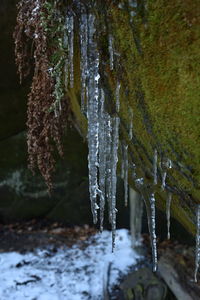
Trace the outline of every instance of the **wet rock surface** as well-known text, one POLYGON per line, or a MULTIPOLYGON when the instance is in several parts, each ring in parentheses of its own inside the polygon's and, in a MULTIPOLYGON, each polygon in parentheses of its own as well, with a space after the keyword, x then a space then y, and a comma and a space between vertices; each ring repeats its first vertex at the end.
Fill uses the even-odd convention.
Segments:
POLYGON ((1 142, 0 151, 0 163, 1 167, 0 174, 0 218, 5 221, 10 219, 26 219, 34 217, 48 216, 52 219, 56 219, 65 220, 72 223, 84 222, 84 217, 87 222, 90 218, 90 214, 88 206, 87 162, 86 158, 87 154, 87 148, 82 141, 79 135, 73 130, 68 130, 65 142, 65 159, 58 159, 54 180, 54 189, 51 195, 49 194, 46 186, 43 180, 39 174, 33 175, 27 166, 26 132, 23 132, 10 138, 1 142), (76 151, 72 150, 76 147, 76 151))

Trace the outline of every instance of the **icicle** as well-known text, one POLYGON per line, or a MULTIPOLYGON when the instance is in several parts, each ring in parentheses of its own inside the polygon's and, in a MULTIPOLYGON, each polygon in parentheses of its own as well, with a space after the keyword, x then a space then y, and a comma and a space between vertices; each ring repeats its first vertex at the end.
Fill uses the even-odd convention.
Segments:
POLYGON ((109 221, 111 224, 112 220, 112 207, 111 203, 112 195, 112 172, 111 174, 112 166, 112 161, 111 157, 112 153, 111 154, 112 148, 112 121, 110 115, 107 114, 106 117, 106 124, 105 128, 106 132, 105 131, 106 143, 105 147, 106 155, 106 195, 108 202, 108 209, 109 221))
POLYGON ((158 156, 157 149, 155 149, 154 152, 153 167, 153 173, 154 181, 154 185, 157 185, 157 166, 158 156))
POLYGON ((125 171, 124 162, 124 145, 122 141, 120 144, 121 145, 120 150, 121 148, 121 178, 124 179, 124 169, 125 171))
POLYGON ((66 91, 68 88, 68 79, 69 65, 68 59, 66 57, 64 67, 64 84, 66 91))
POLYGON ((151 214, 150 229, 150 233, 152 249, 153 268, 154 273, 157 269, 157 249, 156 236, 155 227, 156 229, 155 214, 155 196, 153 192, 150 196, 150 204, 151 214))
MULTIPOLYGON (((63 46, 65 50, 66 51, 68 52, 69 43, 68 40, 68 18, 69 18, 67 15, 65 22, 65 29, 63 39, 63 46)), ((68 59, 69 53, 65 59, 64 68, 64 84, 66 91, 68 88, 68 81, 69 67, 69 63, 68 59)))
POLYGON ((81 55, 81 60, 80 64, 81 68, 81 109, 84 114, 86 111, 86 96, 85 98, 86 92, 86 81, 88 73, 88 19, 87 14, 83 13, 81 16, 80 21, 80 35, 81 55))
POLYGON ((195 260, 195 266, 194 277, 194 281, 197 282, 197 276, 199 268, 200 260, 200 204, 197 205, 196 218, 196 243, 195 260))
POLYGON ((119 81, 117 81, 116 89, 115 93, 116 101, 116 111, 119 112, 120 108, 120 91, 121 85, 119 81))
POLYGON ((128 204, 128 170, 129 166, 128 157, 128 145, 124 144, 124 142, 122 142, 121 145, 121 178, 123 179, 124 183, 124 201, 126 207, 128 204))
POLYGON ((106 143, 107 145, 106 135, 107 117, 104 111, 104 107, 105 97, 104 92, 105 91, 101 90, 100 108, 100 114, 99 133, 99 185, 101 193, 100 194, 100 231, 103 231, 104 211, 105 206, 106 186, 105 187, 106 181, 106 143))
POLYGON ((128 166, 129 168, 128 159, 128 145, 124 145, 124 196, 125 206, 129 205, 128 204, 128 166))
POLYGON ((129 132, 129 139, 132 140, 133 136, 133 112, 131 108, 130 109, 129 111, 130 117, 129 132))
POLYGON ((165 190, 166 183, 166 179, 167 173, 165 170, 162 174, 162 182, 161 189, 164 190, 165 190))
POLYGON ((98 162, 99 140, 99 95, 100 97, 99 81, 100 77, 99 72, 99 54, 97 50, 97 46, 94 40, 94 35, 96 30, 95 27, 95 18, 93 15, 89 15, 89 21, 90 25, 89 30, 89 42, 90 50, 89 59, 88 94, 88 110, 87 114, 88 120, 88 142, 89 152, 88 156, 89 178, 89 183, 91 206, 94 224, 97 223, 97 194, 99 194, 98 181, 98 162))
POLYGON ((170 213, 171 205, 172 195, 169 191, 167 195, 166 206, 166 210, 167 226, 167 238, 170 239, 170 213))
POLYGON ((162 182, 161 189, 164 190, 165 190, 166 185, 167 169, 171 169, 172 167, 172 161, 169 159, 167 159, 167 160, 161 163, 161 167, 163 168, 162 178, 162 182))
POLYGON ((141 236, 142 224, 143 206, 143 202, 141 198, 141 195, 139 194, 134 190, 130 187, 129 191, 130 207, 130 227, 131 231, 132 243, 133 248, 136 248, 137 246, 141 246, 141 236))
POLYGON ((133 163, 130 164, 131 170, 132 171, 131 174, 132 180, 135 180, 136 178, 136 165, 133 163))
POLYGON ((114 66, 114 57, 113 42, 113 36, 109 34, 109 38, 108 36, 109 40, 109 50, 110 64, 110 69, 113 70, 114 66))
POLYGON ((111 221, 112 229, 112 250, 114 250, 115 245, 115 241, 116 221, 116 211, 117 213, 116 206, 116 196, 117 176, 117 170, 118 154, 119 134, 119 127, 120 121, 119 117, 114 117, 112 121, 112 126, 113 130, 112 135, 112 146, 111 163, 112 191, 112 196, 111 201, 112 207, 111 205, 112 211, 112 217, 111 221))
MULTIPOLYGON (((68 43, 68 52, 69 62, 70 80, 70 87, 73 88, 74 82, 74 62, 73 64, 74 56, 74 19, 73 15, 68 15, 66 19, 66 24, 68 40, 63 43, 68 43)), ((68 64, 65 66, 68 67, 68 64)))

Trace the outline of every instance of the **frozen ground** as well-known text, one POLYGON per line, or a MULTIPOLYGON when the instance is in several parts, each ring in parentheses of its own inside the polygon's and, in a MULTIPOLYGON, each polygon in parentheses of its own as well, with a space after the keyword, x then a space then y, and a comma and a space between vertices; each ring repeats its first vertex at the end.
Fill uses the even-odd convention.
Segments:
POLYGON ((83 247, 76 243, 72 248, 64 248, 53 251, 52 247, 44 250, 38 249, 33 253, 21 254, 14 252, 0 254, 0 300, 90 300, 97 300, 102 299, 103 291, 106 287, 111 287, 117 283, 120 277, 128 272, 129 268, 136 264, 140 258, 138 254, 132 250, 128 230, 122 229, 117 231, 116 246, 114 253, 111 252, 111 234, 107 231, 90 237, 83 247))

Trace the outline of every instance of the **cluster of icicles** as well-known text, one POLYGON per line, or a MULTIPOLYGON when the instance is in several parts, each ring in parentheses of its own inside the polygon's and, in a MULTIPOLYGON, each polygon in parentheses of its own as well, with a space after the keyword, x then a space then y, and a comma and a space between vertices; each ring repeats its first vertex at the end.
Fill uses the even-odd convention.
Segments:
MULTIPOLYGON (((81 53, 80 65, 81 73, 81 110, 86 115, 88 122, 88 144, 89 152, 88 157, 89 179, 89 187, 92 213, 94 223, 97 224, 99 215, 100 226, 100 230, 103 230, 105 204, 108 203, 109 215, 109 219, 112 229, 112 249, 114 249, 115 243, 116 217, 117 212, 116 205, 117 167, 118 159, 119 137, 120 118, 117 116, 120 109, 120 90, 121 86, 120 82, 116 82, 115 101, 115 106, 116 113, 111 116, 105 109, 105 92, 101 82, 101 75, 99 69, 101 63, 96 38, 95 15, 83 12, 80 17, 79 24, 80 54, 81 53)), ((64 39, 68 49, 68 58, 65 63, 65 87, 73 87, 74 83, 74 17, 73 13, 67 13, 65 27, 66 31, 64 39)), ((150 208, 147 212, 150 236, 151 238, 153 265, 153 270, 156 271, 157 267, 156 223, 155 194, 153 191, 148 198, 143 200, 150 203, 150 208)), ((128 153, 128 146, 122 140, 121 145, 121 176, 124 180, 125 206, 128 202, 128 172, 129 168, 128 153)), ((200 260, 200 206, 198 206, 197 215, 196 255, 195 272, 195 281, 197 281, 197 276, 200 260)), ((167 236, 170 240, 170 210, 172 198, 172 193, 168 191, 166 203, 167 236)), ((167 159, 162 166, 162 180, 161 189, 166 191, 166 184, 167 170, 173 167, 171 160, 167 159)), ((154 186, 158 184, 158 153, 155 149, 153 160, 153 169, 152 173, 154 186)), ((113 70, 114 66, 114 53, 113 38, 111 34, 108 37, 108 50, 110 58, 110 69, 113 70)), ((133 125, 132 121, 133 117, 133 113, 130 108, 129 140, 132 140, 133 125)), ((143 178, 135 179, 136 186, 141 187, 145 184, 143 178)))

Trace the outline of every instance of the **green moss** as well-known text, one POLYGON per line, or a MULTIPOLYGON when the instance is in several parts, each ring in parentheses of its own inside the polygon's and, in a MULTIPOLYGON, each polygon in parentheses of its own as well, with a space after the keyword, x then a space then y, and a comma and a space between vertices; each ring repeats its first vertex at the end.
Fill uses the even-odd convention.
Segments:
MULTIPOLYGON (((145 11, 145 5, 140 5, 136 16, 130 22, 130 12, 126 0, 123 9, 109 1, 105 7, 106 17, 102 12, 102 4, 100 0, 95 7, 95 14, 98 20, 99 30, 98 44, 104 63, 101 67, 101 73, 105 74, 104 83, 108 92, 107 100, 109 114, 117 114, 115 107, 115 92, 117 80, 121 82, 120 101, 121 106, 119 116, 121 121, 120 132, 120 139, 128 144, 130 164, 136 164, 136 177, 143 177, 149 189, 154 189, 157 197, 157 204, 160 209, 165 210, 165 201, 166 195, 160 188, 162 177, 162 160, 171 159, 174 167, 168 171, 167 183, 168 187, 173 193, 172 215, 190 232, 194 234, 195 205, 199 203, 200 193, 199 185, 200 173, 200 146, 199 142, 200 122, 199 100, 200 96, 200 70, 199 66, 200 56, 200 41, 199 32, 200 16, 198 0, 172 1, 156 0, 148 0, 148 11, 145 11), (118 55, 116 66, 114 70, 110 70, 108 63, 109 58, 107 41, 109 32, 114 36, 114 47, 118 55), (154 187, 152 167, 153 157, 155 147, 159 155, 159 184, 154 187), (130 107, 133 112, 133 139, 129 141, 130 107)), ((75 39, 75 77, 74 88, 65 91, 70 104, 71 112, 71 120, 76 124, 82 135, 86 137, 87 127, 85 117, 81 114, 80 105, 80 59, 78 34, 75 39)), ((51 61, 54 65, 65 57, 65 51, 58 47, 60 51, 55 51, 51 61)), ((134 178, 129 171, 129 183, 136 189, 134 178)), ((62 30, 59 25, 56 30, 62 30)))
MULTIPOLYGON (((121 57, 121 62, 123 70, 123 95, 121 95, 121 109, 120 114, 124 124, 128 124, 128 111, 127 106, 131 106, 134 113, 134 133, 139 143, 132 143, 128 142, 127 134, 122 132, 123 137, 129 144, 129 148, 139 168, 138 173, 145 175, 147 180, 152 182, 152 175, 149 179, 147 174, 151 173, 152 164, 153 148, 157 148, 160 155, 171 159, 174 163, 174 168, 170 171, 167 181, 168 185, 176 188, 180 192, 179 196, 174 194, 174 203, 172 207, 174 217, 180 221, 189 231, 194 233, 194 211, 195 203, 199 202, 200 156, 199 138, 200 124, 199 110, 200 90, 200 70, 199 66, 200 56, 199 50, 200 46, 199 26, 200 22, 199 6, 198 1, 167 1, 148 1, 148 15, 144 23, 144 15, 135 17, 134 24, 129 22, 128 14, 123 10, 111 8, 113 34, 117 40, 116 45, 121 57), (141 44, 141 52, 137 49, 136 38, 141 44), (127 97, 125 89, 129 92, 127 97), (180 194, 184 195, 181 200, 180 194)), ((165 208, 165 201, 161 192, 157 187, 158 205, 163 211, 165 208)))

